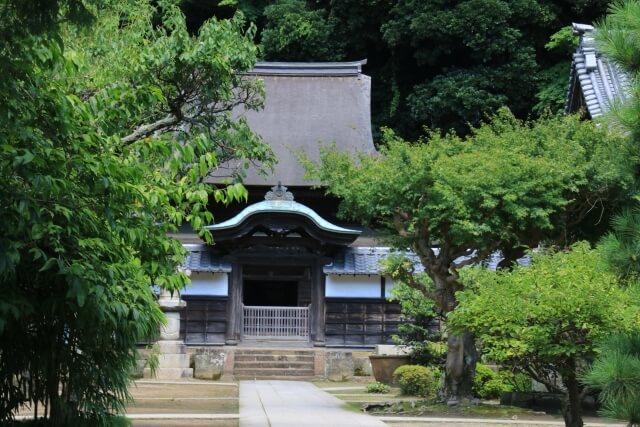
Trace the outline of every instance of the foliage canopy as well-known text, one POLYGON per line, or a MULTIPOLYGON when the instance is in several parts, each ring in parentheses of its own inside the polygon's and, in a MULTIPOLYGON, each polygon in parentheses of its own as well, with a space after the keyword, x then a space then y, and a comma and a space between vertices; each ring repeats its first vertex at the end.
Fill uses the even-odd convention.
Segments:
POLYGON ((590 249, 587 243, 579 243, 566 252, 534 254, 531 266, 516 267, 511 271, 492 272, 478 268, 465 271, 464 281, 469 288, 457 294, 459 305, 447 318, 449 326, 455 329, 470 329, 481 343, 484 355, 516 372, 524 373, 545 385, 548 389, 565 395, 563 412, 567 426, 582 426, 580 403, 586 389, 577 381, 586 361, 595 358, 597 342, 609 334, 634 330, 640 326, 637 308, 639 293, 637 287, 621 288, 615 275, 607 269, 598 252, 590 249), (556 381, 561 378, 562 386, 556 381))
POLYGON ((135 0, 82 2, 71 0, 55 2, 5 1, 0 43, 2 76, 0 89, 0 285, 3 295, 0 305, 0 422, 12 419, 21 404, 29 404, 52 425, 106 425, 123 410, 130 374, 135 365, 135 344, 154 334, 164 319, 151 289, 152 283, 173 292, 183 287, 187 278, 176 270, 185 256, 181 245, 166 234, 186 220, 198 231, 213 218, 207 210, 209 198, 222 203, 247 197, 242 185, 213 187, 204 183, 205 177, 223 161, 230 158, 269 160, 269 151, 243 122, 233 121, 229 110, 236 105, 259 106, 261 92, 253 82, 243 80, 237 73, 252 67, 257 53, 251 31, 245 32, 241 20, 209 21, 194 38, 188 34, 183 16, 173 1, 160 1, 155 9, 148 2, 135 0), (94 23, 93 31, 74 26, 76 15, 94 23))

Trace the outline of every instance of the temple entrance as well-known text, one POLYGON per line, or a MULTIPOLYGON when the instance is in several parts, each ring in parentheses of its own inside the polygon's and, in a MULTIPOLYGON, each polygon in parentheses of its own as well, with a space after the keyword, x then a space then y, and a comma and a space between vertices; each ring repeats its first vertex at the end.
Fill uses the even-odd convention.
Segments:
POLYGON ((215 236, 218 256, 223 258, 228 256, 232 263, 228 286, 229 298, 227 314, 228 324, 225 336, 226 343, 232 345, 246 339, 259 338, 294 339, 310 341, 322 346, 325 334, 325 294, 323 268, 335 254, 353 242, 362 232, 341 227, 331 223, 307 206, 294 201, 293 195, 283 186, 279 184, 266 193, 265 200, 248 206, 235 216, 223 222, 205 227, 215 236))
POLYGON ((310 268, 305 266, 247 265, 244 267, 242 301, 243 305, 242 326, 242 339, 264 339, 309 340, 309 308, 310 268))

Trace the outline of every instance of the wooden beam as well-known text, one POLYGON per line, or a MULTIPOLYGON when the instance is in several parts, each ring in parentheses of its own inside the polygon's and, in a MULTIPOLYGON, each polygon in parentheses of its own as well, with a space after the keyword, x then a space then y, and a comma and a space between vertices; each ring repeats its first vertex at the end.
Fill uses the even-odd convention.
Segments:
POLYGON ((229 297, 227 309, 227 327, 225 341, 227 345, 237 345, 241 338, 240 334, 242 315, 242 265, 238 263, 232 263, 232 270, 229 276, 229 297))
POLYGON ((325 279, 326 277, 323 271, 323 267, 326 262, 321 257, 314 265, 312 269, 312 299, 311 312, 312 324, 311 322, 312 339, 314 346, 325 346, 325 279))

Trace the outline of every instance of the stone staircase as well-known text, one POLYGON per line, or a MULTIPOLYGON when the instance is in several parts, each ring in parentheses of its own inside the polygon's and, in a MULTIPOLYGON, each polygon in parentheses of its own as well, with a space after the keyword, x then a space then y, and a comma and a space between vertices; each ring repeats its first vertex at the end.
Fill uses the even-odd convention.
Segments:
POLYGON ((144 369, 144 378, 169 379, 193 378, 193 369, 189 367, 189 356, 186 351, 186 346, 182 341, 172 340, 162 340, 157 342, 158 352, 158 366, 154 376, 149 368, 144 369))
POLYGON ((255 379, 308 379, 314 377, 315 373, 315 353, 313 350, 289 349, 239 349, 235 350, 233 374, 235 378, 240 380, 255 379))

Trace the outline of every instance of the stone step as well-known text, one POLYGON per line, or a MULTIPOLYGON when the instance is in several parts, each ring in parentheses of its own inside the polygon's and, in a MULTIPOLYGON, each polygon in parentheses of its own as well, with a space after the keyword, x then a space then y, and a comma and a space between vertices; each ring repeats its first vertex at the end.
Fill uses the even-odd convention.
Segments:
POLYGON ((268 368, 291 369, 314 369, 314 365, 313 361, 309 362, 299 362, 279 361, 269 362, 265 361, 257 362, 240 362, 236 361, 234 365, 236 369, 241 368, 268 368))
POLYGON ((163 368, 161 367, 155 370, 155 376, 153 376, 149 368, 144 368, 143 378, 170 379, 193 378, 193 368, 163 368))
POLYGON ((158 361, 159 367, 164 368, 188 368, 190 363, 189 356, 188 354, 159 354, 158 357, 158 361))
POLYGON ((263 354, 240 354, 236 353, 234 361, 238 362, 243 361, 251 362, 255 362, 266 361, 264 362, 277 361, 304 362, 313 363, 315 357, 313 354, 309 355, 285 355, 279 354, 275 355, 263 354))
POLYGON ((236 356, 241 355, 288 355, 303 356, 314 355, 314 350, 299 350, 277 349, 237 349, 235 352, 236 356))
POLYGON ((159 353, 166 354, 179 354, 186 353, 186 346, 183 341, 175 340, 159 340, 155 345, 159 351, 159 353))
POLYGON ((263 375, 244 375, 234 374, 234 378, 237 380, 278 380, 301 381, 307 381, 314 378, 316 377, 312 375, 295 376, 291 375, 290 376, 276 375, 271 375, 267 376, 263 375))
POLYGON ((315 373, 315 352, 312 350, 290 349, 274 349, 259 348, 255 349, 236 349, 234 357, 234 376, 240 379, 248 379, 261 378, 274 379, 281 378, 288 379, 293 378, 306 379, 313 378, 315 373))
POLYGON ((234 375, 257 376, 265 377, 278 376, 314 376, 314 371, 312 368, 308 369, 293 369, 271 368, 264 368, 234 368, 234 375))

